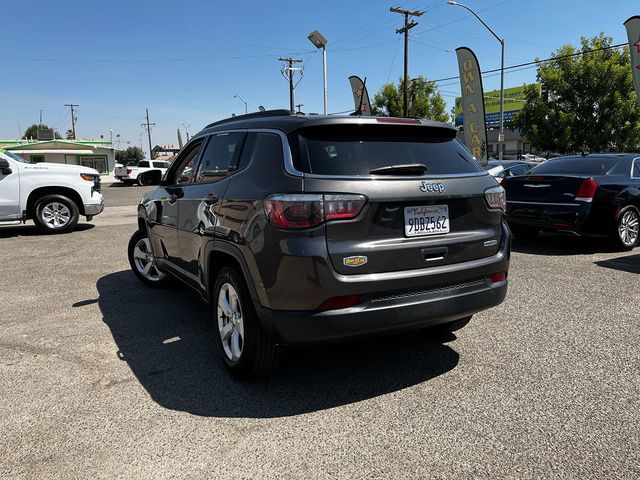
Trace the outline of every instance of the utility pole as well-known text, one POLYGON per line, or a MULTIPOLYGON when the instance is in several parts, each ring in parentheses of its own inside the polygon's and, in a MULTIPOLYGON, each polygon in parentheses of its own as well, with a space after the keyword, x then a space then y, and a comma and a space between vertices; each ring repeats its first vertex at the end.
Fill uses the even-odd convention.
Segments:
POLYGON ((148 140, 149 144, 150 160, 153 160, 152 153, 151 130, 151 126, 155 126, 155 123, 150 123, 149 118, 148 107, 146 110, 146 123, 141 124, 141 126, 146 128, 147 132, 148 140))
POLYGON ((74 108, 80 106, 77 104, 66 104, 63 106, 67 106, 70 107, 71 113, 72 131, 73 139, 75 140, 77 139, 76 134, 75 123, 77 119, 74 112, 74 108))
POLYGON ((397 7, 391 7, 389 11, 404 15, 404 27, 395 30, 397 34, 404 34, 404 69, 403 92, 403 116, 408 117, 408 94, 407 90, 408 76, 408 34, 411 29, 418 25, 418 23, 412 20, 409 22, 409 17, 418 17, 423 15, 425 11, 415 10, 408 10, 397 7))
POLYGON ((294 95, 294 89, 295 87, 293 81, 294 72, 299 69, 302 73, 302 68, 293 67, 293 64, 302 62, 302 59, 296 59, 288 57, 281 57, 277 60, 284 62, 287 62, 288 66, 284 66, 282 69, 283 76, 285 71, 287 72, 285 78, 287 78, 289 83, 290 103, 290 110, 294 111, 295 102, 294 95))
POLYGON ((39 125, 42 129, 43 122, 42 124, 42 115, 43 109, 40 109, 40 120, 39 125))

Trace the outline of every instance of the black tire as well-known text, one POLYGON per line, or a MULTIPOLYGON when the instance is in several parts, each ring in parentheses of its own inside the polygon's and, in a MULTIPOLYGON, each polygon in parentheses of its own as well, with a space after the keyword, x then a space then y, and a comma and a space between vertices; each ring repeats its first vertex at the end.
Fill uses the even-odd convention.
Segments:
MULTIPOLYGON (((235 269, 230 267, 223 267, 218 274, 211 295, 211 310, 214 321, 216 340, 222 359, 229 370, 236 377, 246 379, 264 377, 270 374, 278 365, 281 351, 264 330, 259 321, 245 282, 235 269), (242 340, 241 351, 237 359, 230 358, 223 342, 220 324, 226 321, 226 325, 232 322, 225 316, 219 320, 218 311, 218 301, 221 290, 228 285, 232 286, 237 296, 241 319, 238 323, 242 325, 242 340)), ((229 337, 241 327, 237 326, 229 337)))
POLYGON ((136 247, 139 247, 146 242, 146 246, 141 249, 142 253, 151 253, 147 231, 137 230, 130 239, 128 246, 128 257, 131 268, 133 272, 140 281, 147 286, 159 288, 164 286, 168 283, 169 279, 167 275, 155 266, 155 261, 149 256, 144 260, 136 251, 136 247), (151 261, 151 265, 147 274, 144 273, 146 265, 151 261))
POLYGON ((34 205, 33 212, 33 219, 36 225, 41 232, 47 234, 57 234, 66 233, 74 229, 78 222, 79 218, 79 209, 75 202, 67 197, 55 194, 57 195, 47 195, 37 200, 34 205))
POLYGON ((472 316, 467 317, 446 323, 435 325, 431 330, 439 334, 445 334, 452 333, 461 329, 465 327, 471 320, 472 316))
POLYGON ((620 211, 615 227, 615 229, 611 236, 615 247, 621 251, 629 251, 636 247, 640 242, 640 233, 638 229, 640 221, 640 211, 634 206, 627 206, 620 211), (622 233, 626 230, 626 236, 622 233))
POLYGON ((523 240, 525 241, 534 239, 538 235, 539 231, 537 228, 523 225, 513 224, 509 224, 509 227, 514 237, 519 240, 523 240))

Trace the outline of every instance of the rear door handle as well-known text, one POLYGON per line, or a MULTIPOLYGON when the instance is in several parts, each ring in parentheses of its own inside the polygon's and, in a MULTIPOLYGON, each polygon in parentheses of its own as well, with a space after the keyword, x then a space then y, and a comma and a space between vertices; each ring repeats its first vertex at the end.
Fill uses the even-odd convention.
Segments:
POLYGON ((214 194, 209 194, 202 199, 204 203, 211 205, 214 204, 218 203, 220 199, 219 196, 218 196, 214 194))

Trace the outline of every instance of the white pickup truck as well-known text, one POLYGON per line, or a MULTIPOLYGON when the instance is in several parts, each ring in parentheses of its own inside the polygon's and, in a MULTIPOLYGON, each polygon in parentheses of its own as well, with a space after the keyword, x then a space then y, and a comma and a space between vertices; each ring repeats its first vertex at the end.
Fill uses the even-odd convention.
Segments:
POLYGON ((132 185, 137 183, 139 185, 158 185, 164 174, 171 165, 171 163, 166 161, 152 160, 144 160, 139 162, 137 166, 124 166, 120 164, 115 165, 114 176, 126 185, 132 185))
POLYGON ((64 233, 73 229, 78 222, 80 215, 86 216, 88 221, 104 210, 104 200, 100 190, 100 176, 98 171, 83 166, 52 163, 29 164, 26 160, 10 152, 0 149, 0 222, 24 222, 31 218, 43 233, 64 233))

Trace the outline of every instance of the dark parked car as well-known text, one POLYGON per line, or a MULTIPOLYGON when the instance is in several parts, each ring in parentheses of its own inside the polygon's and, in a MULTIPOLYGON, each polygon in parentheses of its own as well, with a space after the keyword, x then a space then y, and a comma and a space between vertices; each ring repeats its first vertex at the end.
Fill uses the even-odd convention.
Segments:
POLYGON ((540 230, 561 232, 589 236, 610 237, 621 249, 628 250, 638 245, 639 239, 640 204, 640 154, 591 154, 586 156, 572 156, 556 158, 536 167, 525 176, 510 178, 506 181, 505 187, 507 194, 507 218, 515 237, 534 237, 540 230))
POLYGON ((493 176, 497 178, 505 178, 513 176, 519 176, 523 175, 538 164, 537 163, 515 160, 497 161, 499 160, 491 160, 485 165, 485 169, 493 176))
POLYGON ((171 274, 194 288, 210 303, 218 331, 222 357, 231 371, 244 377, 266 374, 276 363, 282 345, 327 341, 359 335, 435 326, 450 332, 465 326, 473 314, 503 302, 506 292, 511 237, 504 218, 504 192, 455 138, 456 130, 444 123, 408 119, 297 115, 285 110, 251 114, 213 123, 200 132, 183 148, 159 187, 145 195, 139 206, 139 229, 130 240, 129 257, 133 271, 146 285, 161 285, 171 274))

